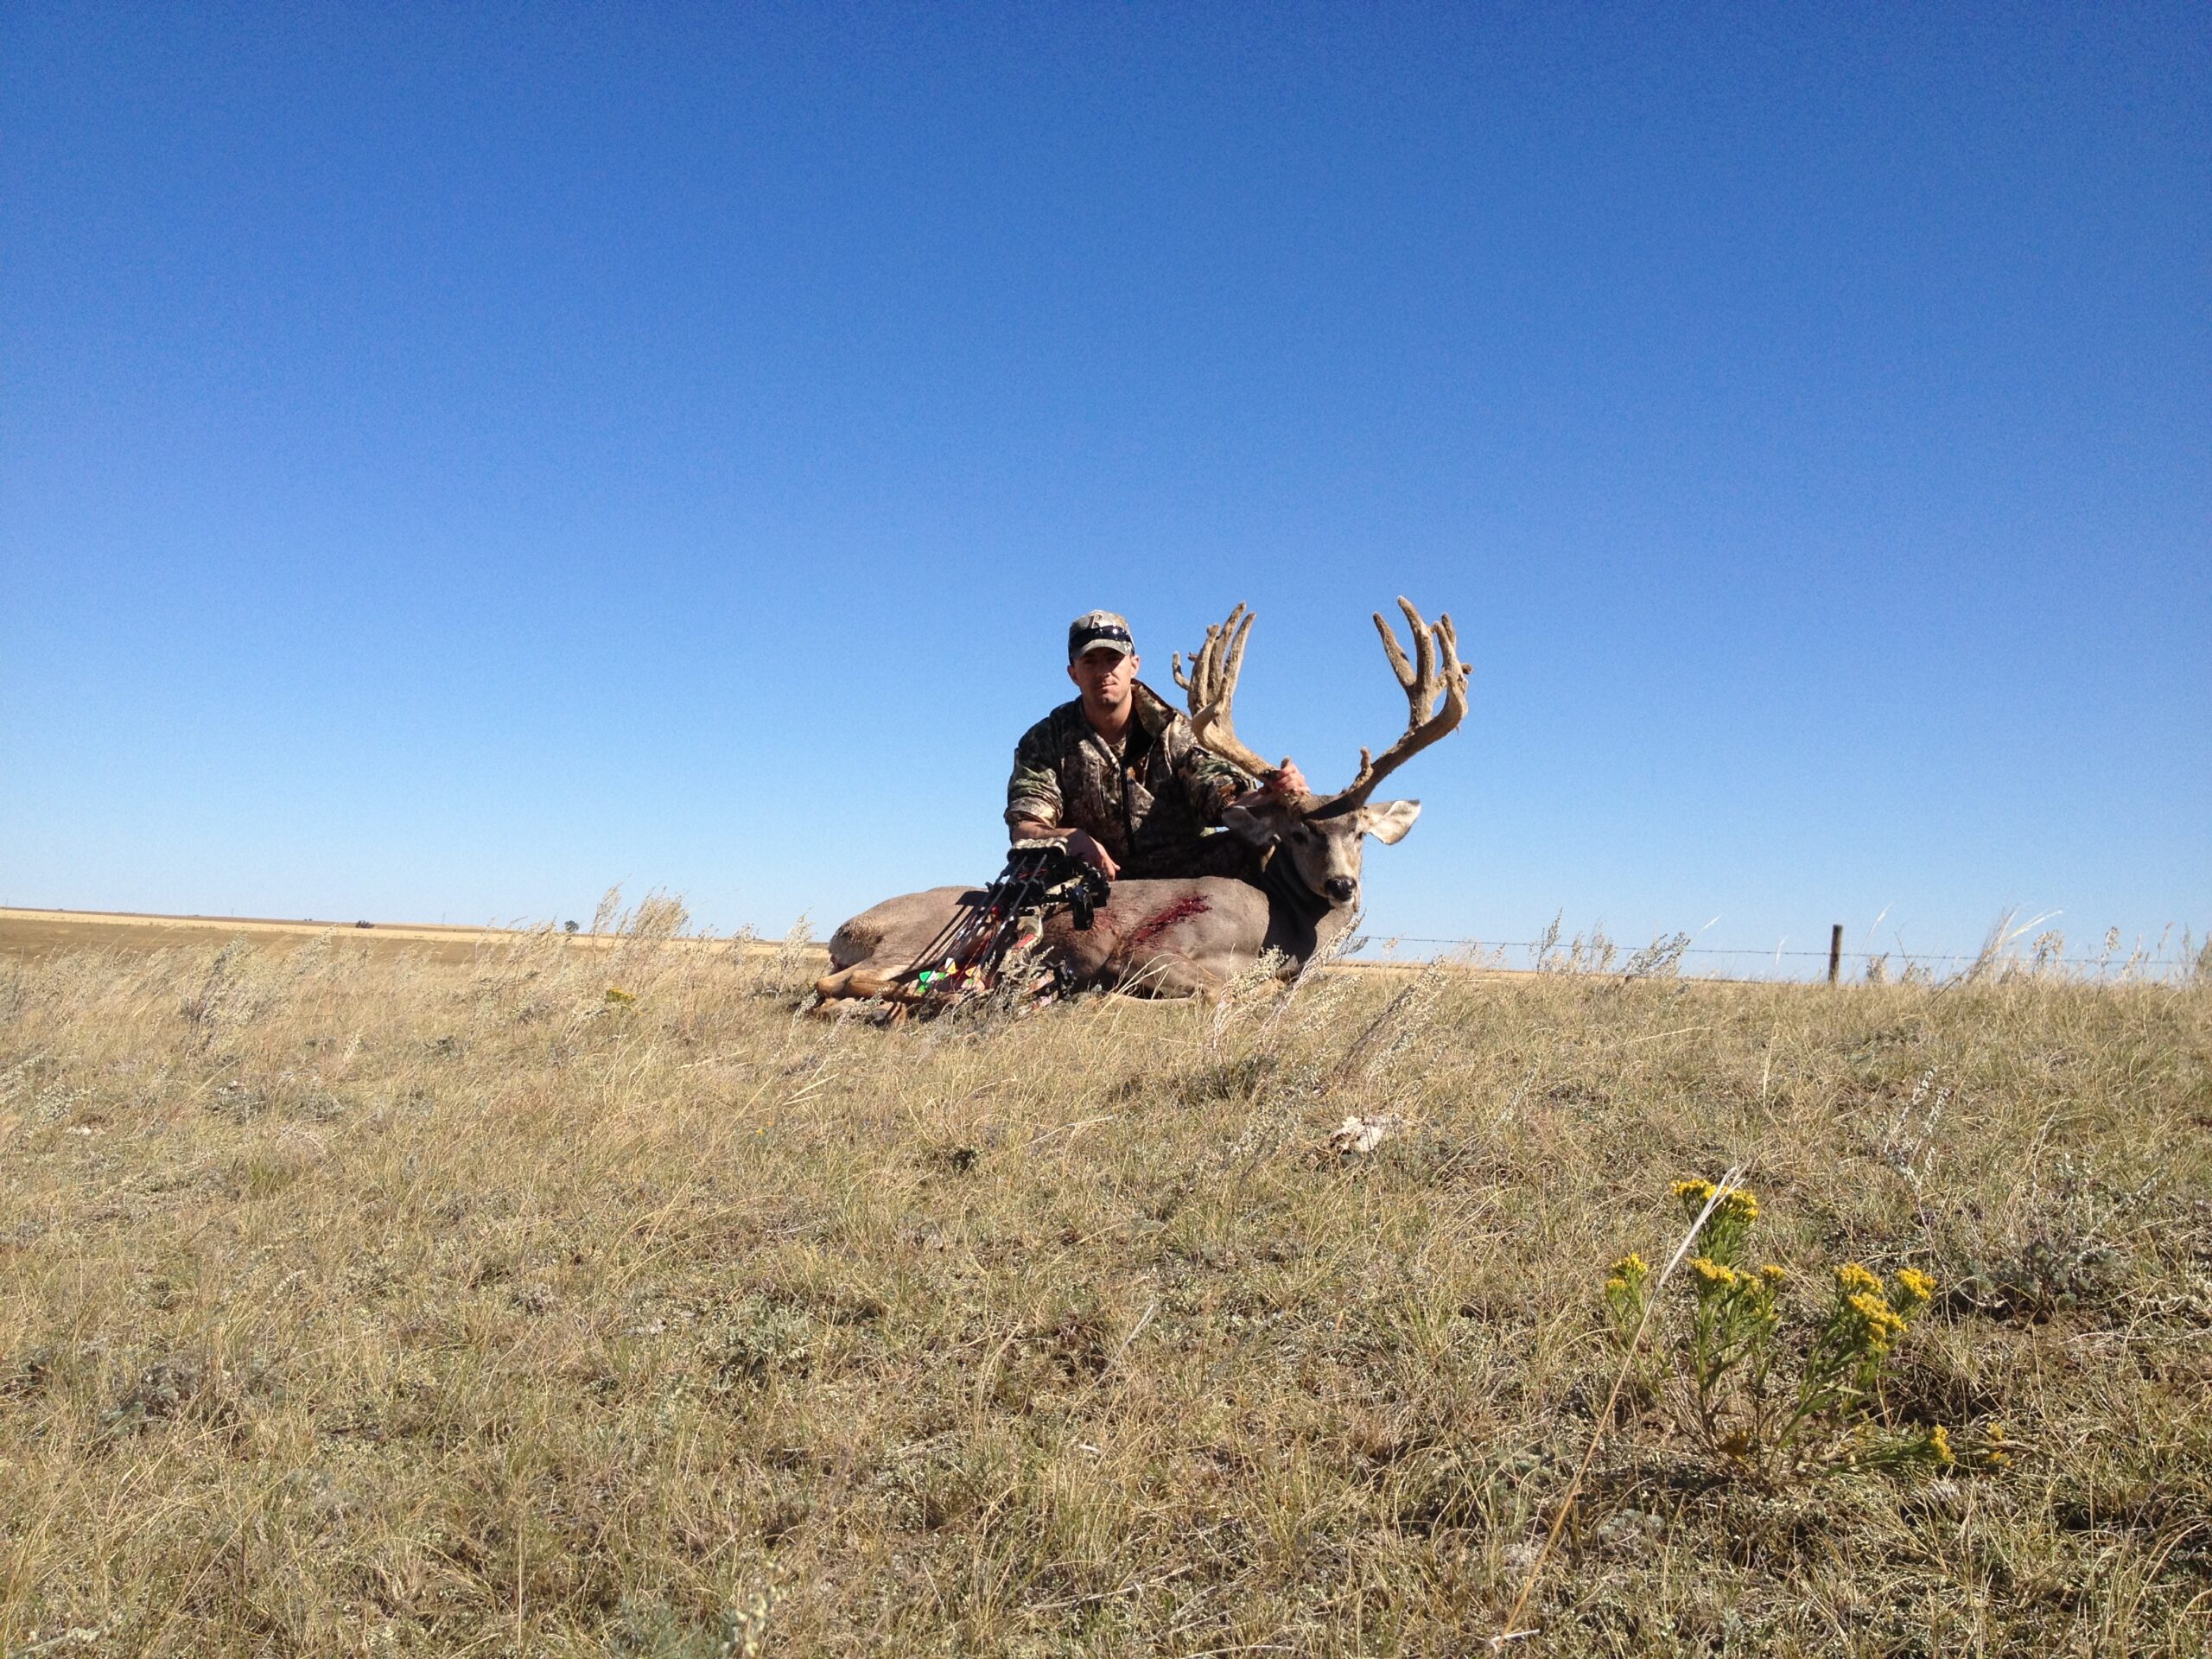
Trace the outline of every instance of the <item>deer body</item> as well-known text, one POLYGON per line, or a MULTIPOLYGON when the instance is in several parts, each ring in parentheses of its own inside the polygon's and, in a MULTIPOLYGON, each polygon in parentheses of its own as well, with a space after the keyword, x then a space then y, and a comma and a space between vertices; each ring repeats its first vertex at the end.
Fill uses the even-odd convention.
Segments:
MULTIPOLYGON (((1084 985, 1159 995, 1189 995, 1216 988, 1259 956, 1268 924, 1266 896, 1243 882, 1224 878, 1135 880, 1117 883, 1088 931, 1076 931, 1064 913, 1048 919, 1043 947, 1055 960, 1066 962, 1084 985)), ((834 973, 817 983, 823 998, 895 995, 895 978, 939 932, 960 905, 982 899, 978 889, 950 886, 894 898, 872 907, 841 926, 829 943, 834 973)))
MULTIPOLYGON (((1375 785, 1405 759, 1457 728, 1466 709, 1466 681, 1448 615, 1430 627, 1402 598, 1416 654, 1410 663, 1379 613, 1375 620, 1410 708, 1407 732, 1377 760, 1363 749, 1354 784, 1333 796, 1227 809, 1226 830, 1268 851, 1259 884, 1217 877, 1117 881, 1088 930, 1077 931, 1065 912, 1048 918, 1041 946, 1086 985, 1170 997, 1216 991, 1274 949, 1291 972, 1344 934, 1357 913, 1364 836, 1394 843, 1408 832, 1420 810, 1419 801, 1370 802, 1375 785)), ((829 944, 833 971, 815 985, 823 1001, 908 995, 906 976, 959 908, 982 897, 973 887, 944 887, 887 899, 840 925, 829 944)), ((1230 706, 1251 619, 1240 605, 1224 626, 1211 629, 1187 679, 1177 658, 1176 679, 1189 692, 1192 729, 1199 742, 1250 772, 1264 775, 1273 769, 1236 737, 1230 706)))

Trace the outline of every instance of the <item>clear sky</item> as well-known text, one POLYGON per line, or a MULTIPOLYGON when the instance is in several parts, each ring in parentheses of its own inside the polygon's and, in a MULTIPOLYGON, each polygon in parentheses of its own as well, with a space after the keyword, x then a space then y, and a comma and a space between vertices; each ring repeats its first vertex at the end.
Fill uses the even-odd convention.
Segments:
POLYGON ((996 868, 1005 772, 1019 731, 1061 699, 1065 623, 1093 605, 1129 613, 1153 682, 1237 600, 1258 609, 1238 727, 1331 787, 1405 718, 1366 616, 1400 593, 1456 616, 1475 683, 1467 728, 1400 774, 1425 815, 1402 846, 1370 849, 1368 899, 1377 931, 1528 939, 1554 914, 1634 940, 1682 926, 1713 945, 1822 945, 1831 920, 1883 948, 1970 950, 2001 907, 2056 912, 2075 941, 2212 918, 2212 10, 2204 7, 1181 5, 113 7, 17 3, 0 29, 0 904, 405 920, 586 917, 607 885, 676 889, 713 926, 833 923, 876 897, 996 868))

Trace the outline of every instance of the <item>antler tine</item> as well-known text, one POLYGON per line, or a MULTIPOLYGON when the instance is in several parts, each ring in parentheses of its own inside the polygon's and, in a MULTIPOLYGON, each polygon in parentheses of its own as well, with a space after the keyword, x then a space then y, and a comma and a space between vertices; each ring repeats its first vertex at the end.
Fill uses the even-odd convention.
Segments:
MULTIPOLYGON (((1433 709, 1435 699, 1435 639, 1433 631, 1424 626, 1418 611, 1401 595, 1398 604, 1408 620, 1409 632, 1414 642, 1416 657, 1416 684, 1408 687, 1409 696, 1421 691, 1427 693, 1427 709, 1433 709)), ((1450 629, 1448 617, 1440 613, 1439 620, 1448 633, 1450 629)))
POLYGON ((1191 694, 1190 703, 1193 715, 1211 698, 1211 680, 1218 670, 1218 641, 1225 630, 1236 627, 1245 607, 1241 603, 1233 610, 1225 624, 1209 626, 1203 647, 1192 655, 1191 674, 1185 675, 1182 652, 1173 652, 1172 670, 1176 683, 1191 694))
MULTIPOLYGON (((1203 700, 1192 677, 1203 677, 1203 661, 1205 647, 1200 652, 1192 653, 1191 675, 1186 675, 1184 666, 1184 655, 1179 651, 1172 652, 1171 669, 1175 683, 1192 696, 1188 700, 1194 708, 1203 700)), ((1206 645, 1211 645, 1216 629, 1209 628, 1206 645)))
POLYGON ((1181 653, 1174 653, 1172 665, 1177 684, 1185 690, 1192 734, 1200 746, 1254 775, 1265 776, 1275 769, 1238 740, 1233 726, 1233 699, 1254 615, 1240 602, 1224 624, 1208 626, 1204 645, 1195 656, 1188 677, 1183 672, 1181 653))
POLYGON ((1377 760, 1363 747, 1359 769, 1351 784, 1320 804, 1319 810, 1350 809, 1364 804, 1381 780, 1414 753, 1456 729, 1467 713, 1467 671, 1458 657, 1455 628, 1448 613, 1440 613, 1433 626, 1426 623, 1414 606, 1402 595, 1397 601, 1408 620, 1414 652, 1410 661, 1382 613, 1373 615, 1388 660, 1408 701, 1407 730, 1377 760))

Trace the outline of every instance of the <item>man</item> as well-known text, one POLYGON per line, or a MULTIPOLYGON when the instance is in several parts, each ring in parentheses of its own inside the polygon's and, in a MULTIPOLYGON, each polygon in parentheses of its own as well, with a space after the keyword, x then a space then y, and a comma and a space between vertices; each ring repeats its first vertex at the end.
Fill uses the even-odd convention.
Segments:
POLYGON ((1005 816, 1014 840, 1061 839, 1071 852, 1113 879, 1216 875, 1249 878, 1257 852, 1232 835, 1206 832, 1222 824, 1225 807, 1308 793, 1299 767, 1288 761, 1259 786, 1238 767, 1198 747, 1187 719, 1136 678, 1141 664, 1127 621, 1117 613, 1094 610, 1070 625, 1067 673, 1080 694, 1027 730, 1017 746, 1005 816))

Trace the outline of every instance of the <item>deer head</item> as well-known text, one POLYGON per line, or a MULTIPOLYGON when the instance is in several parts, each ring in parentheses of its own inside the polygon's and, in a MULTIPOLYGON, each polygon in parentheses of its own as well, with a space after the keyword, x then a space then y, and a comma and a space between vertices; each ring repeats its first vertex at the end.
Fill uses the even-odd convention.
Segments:
MULTIPOLYGON (((1363 747, 1353 782, 1331 796, 1229 808, 1224 820, 1233 833, 1288 855, 1305 886, 1338 909, 1357 902, 1364 836, 1393 844, 1408 832, 1421 809, 1418 799, 1370 803, 1376 786, 1412 755, 1456 729, 1467 714, 1467 671, 1458 658, 1454 627, 1447 613, 1428 626, 1407 600, 1399 598, 1414 643, 1410 661, 1382 613, 1373 615, 1388 658, 1408 702, 1407 730, 1377 759, 1363 747)), ((1186 677, 1180 652, 1173 660, 1173 678, 1186 692, 1192 729, 1201 746, 1262 779, 1278 771, 1236 738, 1233 721, 1233 698, 1253 618, 1240 603, 1224 624, 1210 628, 1186 677)))

